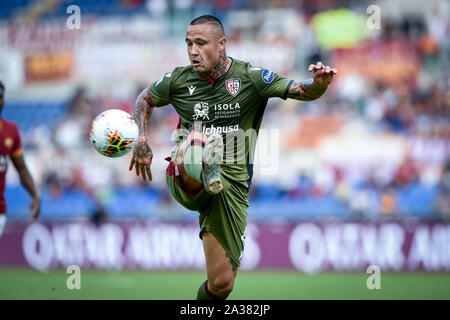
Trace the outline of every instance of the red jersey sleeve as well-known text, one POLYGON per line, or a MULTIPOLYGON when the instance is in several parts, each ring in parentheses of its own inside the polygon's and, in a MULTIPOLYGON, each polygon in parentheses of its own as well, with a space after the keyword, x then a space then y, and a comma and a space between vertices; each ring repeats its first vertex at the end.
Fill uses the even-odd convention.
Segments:
POLYGON ((11 151, 11 157, 14 158, 20 157, 23 153, 20 135, 19 131, 16 125, 14 124, 13 123, 11 130, 12 130, 12 134, 13 144, 11 151))

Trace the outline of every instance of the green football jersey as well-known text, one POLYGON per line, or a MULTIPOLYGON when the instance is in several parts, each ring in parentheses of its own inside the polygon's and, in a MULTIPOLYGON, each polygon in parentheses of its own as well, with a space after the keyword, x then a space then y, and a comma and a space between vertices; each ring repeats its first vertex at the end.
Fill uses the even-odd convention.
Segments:
POLYGON ((221 167, 221 174, 230 179, 249 187, 253 171, 253 160, 257 136, 269 97, 279 97, 286 100, 289 88, 293 81, 267 69, 251 67, 250 63, 232 59, 231 66, 227 72, 212 83, 198 74, 192 66, 178 67, 162 76, 160 80, 149 86, 148 96, 157 107, 172 104, 180 118, 176 141, 178 145, 187 135, 196 121, 201 125, 203 132, 207 135, 215 133, 222 134, 224 141, 224 158, 221 167))

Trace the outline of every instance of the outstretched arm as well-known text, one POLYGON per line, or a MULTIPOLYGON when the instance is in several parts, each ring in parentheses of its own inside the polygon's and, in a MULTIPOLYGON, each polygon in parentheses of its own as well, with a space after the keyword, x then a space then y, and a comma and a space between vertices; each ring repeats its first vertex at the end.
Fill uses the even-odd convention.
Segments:
POLYGON ((150 167, 152 162, 153 154, 148 142, 147 134, 148 128, 148 124, 155 106, 147 94, 149 88, 145 88, 141 93, 136 100, 134 112, 134 117, 139 129, 139 136, 133 151, 133 155, 129 169, 131 171, 135 165, 136 175, 138 176, 141 174, 144 181, 146 180, 147 176, 150 181, 152 180, 152 175, 150 167))
POLYGON ((30 207, 30 214, 31 212, 30 222, 38 218, 40 211, 40 204, 41 200, 36 190, 34 182, 30 173, 25 163, 23 155, 16 157, 10 157, 19 175, 21 181, 23 185, 28 192, 32 197, 32 203, 30 207))
POLYGON ((334 75, 337 74, 337 70, 328 66, 325 66, 319 61, 316 65, 312 64, 309 67, 308 71, 313 72, 313 77, 314 78, 299 82, 295 82, 290 86, 287 97, 298 100, 307 101, 311 101, 317 99, 322 96, 328 87, 332 80, 334 75))

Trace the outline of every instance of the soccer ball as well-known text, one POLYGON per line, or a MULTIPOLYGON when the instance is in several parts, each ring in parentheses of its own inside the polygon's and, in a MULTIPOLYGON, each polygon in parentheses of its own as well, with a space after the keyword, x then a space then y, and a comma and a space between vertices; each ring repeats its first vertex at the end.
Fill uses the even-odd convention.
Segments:
POLYGON ((110 109, 101 113, 93 120, 90 132, 90 139, 95 149, 101 154, 107 157, 115 158, 123 156, 132 150, 138 138, 139 131, 136 123, 132 116, 123 110, 115 109, 110 109))

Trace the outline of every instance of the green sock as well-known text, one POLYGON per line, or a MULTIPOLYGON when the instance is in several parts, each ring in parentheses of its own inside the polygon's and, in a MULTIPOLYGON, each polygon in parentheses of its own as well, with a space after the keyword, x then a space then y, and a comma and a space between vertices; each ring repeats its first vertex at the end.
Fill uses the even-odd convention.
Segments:
POLYGON ((198 140, 193 140, 191 144, 187 150, 184 156, 184 167, 187 174, 194 179, 202 183, 201 177, 202 169, 202 158, 203 148, 200 144, 203 142, 198 143, 198 140))
POLYGON ((216 300, 207 290, 207 280, 200 285, 200 286, 198 290, 196 300, 216 300))

